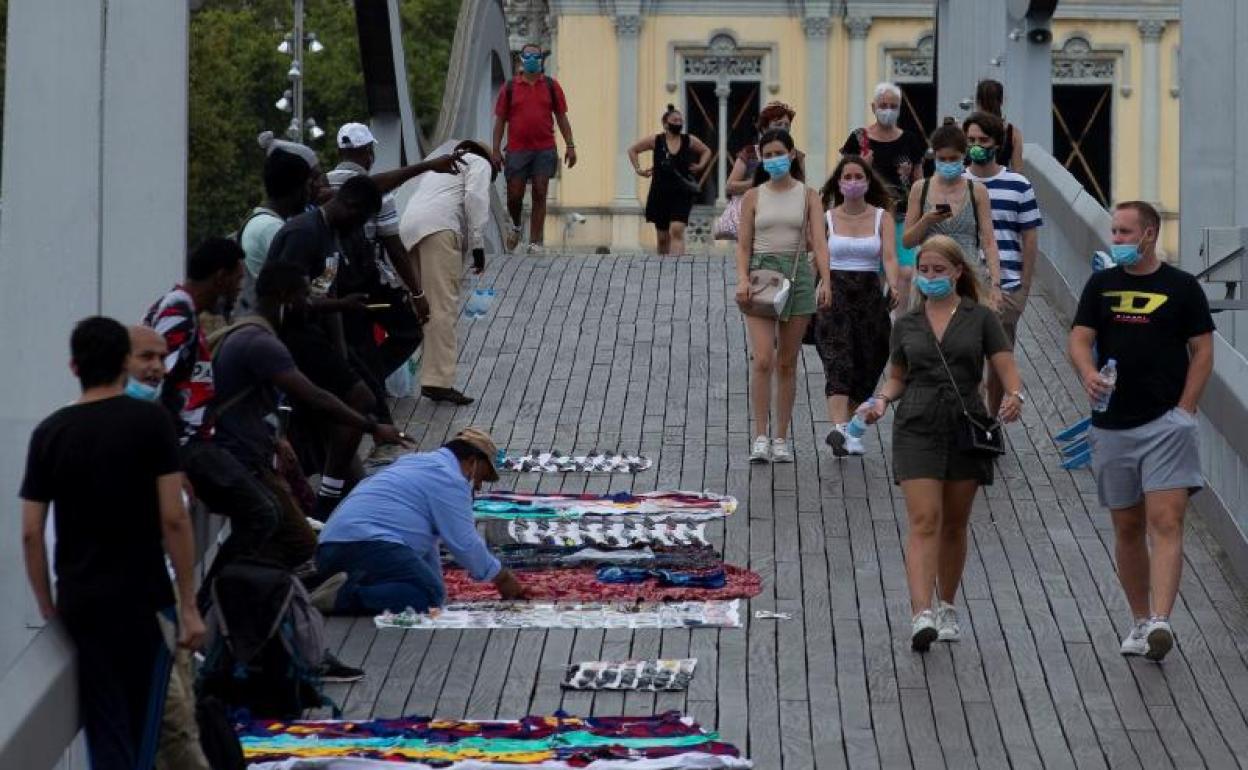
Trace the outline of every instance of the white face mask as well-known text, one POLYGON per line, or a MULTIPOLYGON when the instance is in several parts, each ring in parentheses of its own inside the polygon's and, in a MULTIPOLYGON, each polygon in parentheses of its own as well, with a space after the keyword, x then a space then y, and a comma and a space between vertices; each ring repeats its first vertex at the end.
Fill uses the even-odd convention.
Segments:
POLYGON ((875 114, 878 122, 883 126, 888 127, 894 126, 898 121, 900 113, 900 109, 888 108, 875 109, 875 114))

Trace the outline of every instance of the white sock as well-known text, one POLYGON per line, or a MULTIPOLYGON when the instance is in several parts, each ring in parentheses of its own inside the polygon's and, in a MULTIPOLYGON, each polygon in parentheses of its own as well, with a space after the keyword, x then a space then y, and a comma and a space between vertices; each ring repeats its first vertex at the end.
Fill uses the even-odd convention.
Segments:
POLYGON ((318 492, 318 496, 330 498, 341 498, 345 484, 345 480, 322 476, 318 492))

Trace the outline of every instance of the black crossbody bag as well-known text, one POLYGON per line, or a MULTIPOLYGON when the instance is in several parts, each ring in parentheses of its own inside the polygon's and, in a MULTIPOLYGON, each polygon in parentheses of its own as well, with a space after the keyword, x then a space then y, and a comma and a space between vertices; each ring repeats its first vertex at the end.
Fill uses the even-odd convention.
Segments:
POLYGON ((959 451, 972 457, 994 459, 1005 454, 1004 435, 1001 424, 993 417, 979 418, 970 414, 963 399, 957 383, 949 367, 939 340, 928 322, 928 326, 944 369, 956 396, 962 413, 956 431, 956 446, 959 451))

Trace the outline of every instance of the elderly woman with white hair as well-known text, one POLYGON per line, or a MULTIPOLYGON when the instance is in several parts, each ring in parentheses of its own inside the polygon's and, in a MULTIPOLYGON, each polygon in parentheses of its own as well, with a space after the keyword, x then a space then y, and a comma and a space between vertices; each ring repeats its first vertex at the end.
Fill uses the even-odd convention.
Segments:
POLYGON ((862 156, 888 187, 889 195, 897 204, 893 214, 895 222, 898 263, 900 268, 898 286, 900 308, 904 310, 910 291, 910 285, 915 263, 915 250, 902 248, 902 236, 909 190, 912 184, 923 179, 923 160, 927 150, 927 142, 920 132, 905 131, 898 125, 903 102, 902 90, 894 83, 882 82, 875 87, 870 105, 876 120, 867 126, 855 129, 840 149, 841 154, 862 156))

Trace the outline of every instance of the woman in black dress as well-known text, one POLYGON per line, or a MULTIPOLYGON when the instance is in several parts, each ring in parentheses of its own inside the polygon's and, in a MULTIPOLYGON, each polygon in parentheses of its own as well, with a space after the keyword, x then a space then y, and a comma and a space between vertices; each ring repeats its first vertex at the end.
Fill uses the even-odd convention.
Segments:
POLYGON ((670 103, 662 118, 664 133, 643 138, 628 149, 628 156, 633 167, 640 176, 652 178, 645 211, 646 221, 655 224, 659 254, 681 255, 685 253, 685 230, 696 192, 700 187, 702 173, 710 163, 712 153, 709 147, 696 137, 683 133, 684 123, 683 114, 670 103), (646 150, 653 153, 652 167, 647 169, 640 168, 638 155, 646 150))

